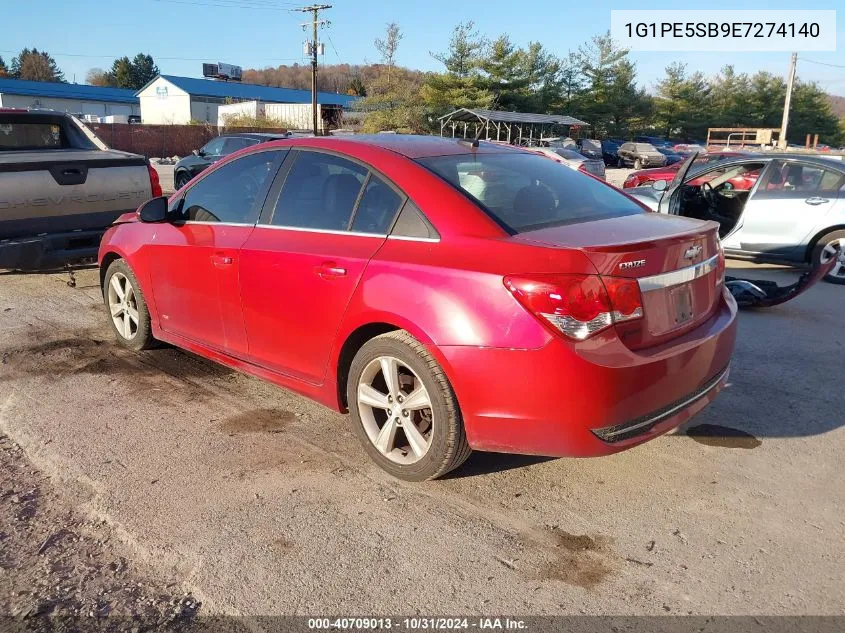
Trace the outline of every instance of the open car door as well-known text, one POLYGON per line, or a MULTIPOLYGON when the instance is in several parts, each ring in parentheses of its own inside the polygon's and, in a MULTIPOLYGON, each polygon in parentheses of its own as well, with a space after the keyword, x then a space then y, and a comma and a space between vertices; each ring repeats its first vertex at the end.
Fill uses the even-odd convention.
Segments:
POLYGON ((695 152, 687 157, 680 167, 672 181, 668 185, 666 189, 661 197, 658 208, 660 213, 674 214, 678 214, 680 206, 680 190, 692 165, 699 153, 695 152))

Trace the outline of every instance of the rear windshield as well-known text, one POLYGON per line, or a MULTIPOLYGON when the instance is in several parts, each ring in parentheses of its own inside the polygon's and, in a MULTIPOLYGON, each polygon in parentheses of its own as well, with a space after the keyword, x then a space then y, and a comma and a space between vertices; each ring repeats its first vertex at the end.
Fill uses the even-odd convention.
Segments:
POLYGON ((36 122, 0 122, 0 151, 40 149, 60 149, 68 146, 63 132, 61 126, 55 124, 36 122))
POLYGON ((576 151, 567 149, 557 148, 553 150, 555 153, 565 159, 574 160, 583 160, 583 155, 576 151))
POLYGON ((475 201, 490 215, 513 234, 540 228, 643 213, 643 209, 627 197, 601 182, 540 155, 514 152, 498 154, 467 154, 442 156, 419 159, 419 163, 431 170, 475 201))
POLYGON ((592 139, 583 139, 582 142, 582 147, 586 149, 590 149, 601 150, 601 145, 598 140, 592 139))

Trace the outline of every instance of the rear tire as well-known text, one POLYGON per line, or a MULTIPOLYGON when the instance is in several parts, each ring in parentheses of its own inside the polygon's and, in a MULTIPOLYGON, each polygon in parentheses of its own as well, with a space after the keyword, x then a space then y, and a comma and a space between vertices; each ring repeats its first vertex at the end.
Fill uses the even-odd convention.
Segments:
POLYGON ((830 257, 838 257, 838 263, 834 267, 830 274, 825 276, 824 280, 830 283, 845 285, 845 230, 834 231, 822 237, 816 244, 811 256, 811 265, 816 268, 830 261, 830 257))
POLYGON ((363 345, 352 361, 347 382, 347 400, 355 431, 368 455, 384 470, 395 477, 409 481, 423 481, 438 478, 461 465, 471 455, 455 393, 441 367, 422 344, 405 331, 394 331, 373 338, 363 345))
POLYGON ((123 259, 117 259, 109 265, 104 279, 103 296, 110 323, 119 344, 130 349, 138 351, 155 347, 158 343, 152 334, 149 312, 139 283, 131 269, 123 259))

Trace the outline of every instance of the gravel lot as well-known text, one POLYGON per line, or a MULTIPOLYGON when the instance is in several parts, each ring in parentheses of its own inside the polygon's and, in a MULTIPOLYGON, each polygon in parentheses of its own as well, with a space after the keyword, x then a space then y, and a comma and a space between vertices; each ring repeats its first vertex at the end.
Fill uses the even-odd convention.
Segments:
MULTIPOLYGON (((843 288, 822 283, 791 304, 740 315, 740 335, 729 388, 685 429, 623 454, 597 459, 546 459, 478 453, 448 479, 423 485, 395 481, 371 464, 352 435, 348 419, 292 394, 170 347, 136 354, 114 346, 93 270, 82 270, 70 287, 68 274, 0 275, 0 428, 3 451, 22 450, 0 464, 29 474, 2 473, 0 495, 26 495, 34 488, 48 491, 32 537, 10 535, 15 528, 5 496, 0 611, 27 608, 48 594, 18 596, 19 583, 38 576, 45 559, 31 551, 64 527, 93 540, 101 529, 109 541, 96 559, 104 577, 95 587, 117 587, 123 576, 112 574, 108 565, 125 558, 128 574, 138 573, 151 608, 166 618, 186 592, 208 614, 845 614, 842 562, 845 558, 845 472, 843 468, 845 393, 836 386, 843 355, 843 288)), ((744 271, 785 283, 796 276, 791 270, 744 271)), ((88 594, 79 588, 78 602, 89 609, 88 594)))

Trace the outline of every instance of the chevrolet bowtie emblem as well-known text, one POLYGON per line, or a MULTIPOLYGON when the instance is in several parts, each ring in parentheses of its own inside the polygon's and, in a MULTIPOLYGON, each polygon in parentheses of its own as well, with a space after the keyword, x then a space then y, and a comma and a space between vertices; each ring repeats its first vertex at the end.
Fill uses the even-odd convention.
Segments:
POLYGON ((697 257, 701 254, 702 250, 702 246, 698 245, 695 245, 690 247, 684 252, 683 257, 686 259, 693 259, 697 257))

